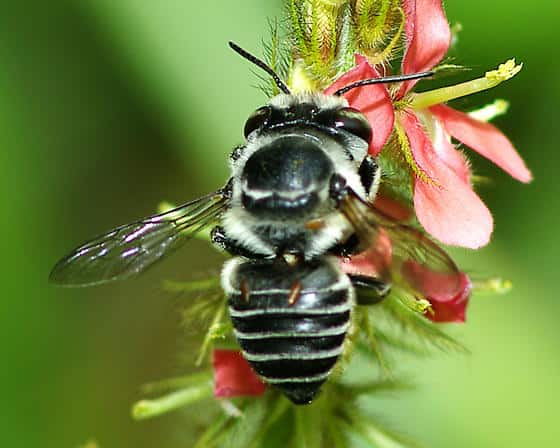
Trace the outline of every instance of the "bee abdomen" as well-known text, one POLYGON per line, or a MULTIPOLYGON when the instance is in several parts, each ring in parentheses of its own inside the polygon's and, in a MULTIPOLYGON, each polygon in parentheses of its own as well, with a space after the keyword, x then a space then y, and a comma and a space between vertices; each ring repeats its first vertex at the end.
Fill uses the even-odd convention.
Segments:
POLYGON ((244 283, 245 287, 226 289, 229 296, 230 312, 236 335, 245 357, 264 381, 280 389, 296 404, 305 404, 311 402, 330 373, 343 349, 344 340, 349 326, 351 306, 349 281, 346 276, 340 274, 331 264, 324 261, 295 267, 270 263, 256 265, 247 263, 239 264, 233 273, 233 285, 244 283), (299 281, 301 290, 295 303, 289 303, 294 291, 287 286, 299 281), (283 271, 281 277, 278 270, 283 271))
MULTIPOLYGON (((253 320, 253 329, 249 322, 245 322, 243 317, 233 318, 235 333, 245 357, 266 383, 273 385, 281 390, 296 404, 305 404, 311 402, 318 392, 320 387, 329 375, 343 349, 343 344, 349 325, 350 309, 345 306, 333 314, 326 308, 327 314, 311 315, 316 319, 337 317, 338 325, 328 325, 329 319, 324 319, 323 325, 315 324, 311 330, 307 330, 306 320, 310 315, 290 312, 286 315, 278 313, 275 309, 273 314, 261 316, 281 320, 285 329, 281 331, 262 331, 261 325, 253 320), (242 325, 245 331, 238 331, 242 325)), ((281 298, 287 300, 288 292, 281 298)))

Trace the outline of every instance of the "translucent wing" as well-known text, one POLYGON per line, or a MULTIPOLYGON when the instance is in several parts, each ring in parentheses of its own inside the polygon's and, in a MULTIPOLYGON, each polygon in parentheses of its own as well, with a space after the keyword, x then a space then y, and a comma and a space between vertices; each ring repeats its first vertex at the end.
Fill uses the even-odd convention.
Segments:
POLYGON ((126 278, 143 271, 169 253, 175 250, 201 230, 215 223, 228 205, 228 193, 223 189, 182 205, 167 212, 151 216, 136 222, 118 227, 92 240, 77 248, 55 265, 49 277, 51 282, 68 286, 88 286, 126 278))
POLYGON ((353 263, 364 273, 370 273, 388 282, 404 282, 418 294, 425 297, 435 294, 451 296, 461 290, 462 274, 450 256, 424 233, 410 226, 399 223, 376 209, 370 204, 363 201, 356 194, 349 194, 340 202, 340 209, 352 225, 361 241, 367 243, 367 248, 363 253, 351 258, 349 264, 353 263))

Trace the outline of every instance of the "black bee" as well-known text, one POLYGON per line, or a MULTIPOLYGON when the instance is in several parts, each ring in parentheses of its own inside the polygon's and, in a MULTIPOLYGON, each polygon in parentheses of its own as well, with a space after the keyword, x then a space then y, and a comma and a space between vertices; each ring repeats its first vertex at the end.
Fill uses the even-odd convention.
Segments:
POLYGON ((269 73, 282 93, 254 112, 245 125, 245 144, 234 149, 230 157, 231 177, 222 189, 168 211, 119 227, 80 246, 56 264, 50 276, 52 282, 69 286, 88 286, 126 278, 143 271, 201 231, 211 227, 212 242, 234 256, 222 269, 222 286, 229 300, 229 309, 236 336, 246 358, 264 381, 277 387, 295 404, 307 404, 313 400, 341 354, 354 304, 378 302, 390 292, 393 273, 398 273, 403 262, 417 263, 432 271, 459 277, 458 269, 445 252, 418 230, 395 222, 373 207, 381 173, 375 159, 366 153, 373 132, 365 116, 349 106, 342 93, 369 84, 394 82, 430 76, 426 73, 366 80, 351 84, 331 95, 321 93, 293 94, 270 67, 231 42, 233 50, 269 73), (375 244, 382 235, 390 240, 391 259, 379 278, 343 274, 336 256, 349 256, 375 244))

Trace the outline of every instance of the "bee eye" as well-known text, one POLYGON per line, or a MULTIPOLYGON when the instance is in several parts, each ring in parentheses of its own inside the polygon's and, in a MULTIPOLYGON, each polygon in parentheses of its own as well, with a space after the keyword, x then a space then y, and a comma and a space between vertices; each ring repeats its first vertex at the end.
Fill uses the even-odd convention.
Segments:
POLYGON ((263 106, 256 110, 248 119, 245 124, 244 131, 244 135, 246 139, 253 131, 254 131, 264 125, 270 116, 271 112, 270 106, 263 106))
POLYGON ((370 143, 372 136, 372 130, 370 125, 365 116, 359 111, 353 108, 346 107, 340 109, 335 112, 334 124, 336 128, 342 129, 356 136, 361 138, 367 142, 370 143))

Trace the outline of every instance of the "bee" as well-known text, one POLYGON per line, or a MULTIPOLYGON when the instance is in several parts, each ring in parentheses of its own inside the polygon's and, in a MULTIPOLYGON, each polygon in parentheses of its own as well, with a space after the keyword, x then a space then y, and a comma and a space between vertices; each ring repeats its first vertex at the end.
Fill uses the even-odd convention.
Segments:
MULTIPOLYGON (((268 73, 282 92, 252 114, 244 125, 245 144, 235 148, 230 156, 231 176, 223 188, 168 211, 118 227, 78 247, 56 264, 50 275, 51 282, 68 286, 89 286, 127 278, 140 273, 181 246, 201 230, 211 228, 212 243, 233 256, 223 267, 221 280, 235 334, 244 356, 265 382, 278 388, 295 404, 311 404, 342 353, 346 335, 350 326, 352 309, 358 304, 378 303, 389 293, 395 279, 402 279, 402 267, 408 262, 459 281, 459 270, 450 257, 421 231, 393 220, 373 206, 381 178, 380 166, 367 150, 373 131, 364 114, 350 107, 342 95, 350 90, 371 84, 398 82, 430 76, 431 72, 364 80, 348 85, 331 95, 320 93, 294 94, 272 69, 259 59, 230 42, 233 50, 268 73), (338 257, 350 257, 384 241, 390 245, 389 259, 374 251, 382 268, 376 276, 343 273, 338 257)), ((412 288, 422 297, 422 286, 410 284, 412 288)))

